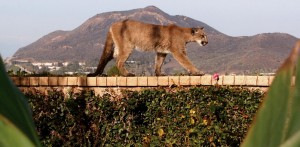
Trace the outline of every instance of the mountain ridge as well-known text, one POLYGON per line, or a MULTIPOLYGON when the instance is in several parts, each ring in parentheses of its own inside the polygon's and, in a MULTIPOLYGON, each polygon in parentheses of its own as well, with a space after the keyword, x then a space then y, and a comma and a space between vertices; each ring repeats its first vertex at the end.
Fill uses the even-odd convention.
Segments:
MULTIPOLYGON (((203 47, 199 47, 196 43, 187 44, 187 53, 191 60, 198 68, 207 72, 234 72, 241 73, 246 71, 261 70, 268 72, 276 70, 289 53, 297 39, 296 37, 285 33, 264 33, 251 36, 246 36, 234 37, 224 34, 203 22, 195 20, 186 16, 176 15, 173 16, 166 13, 154 6, 148 6, 148 7, 124 11, 117 11, 101 13, 90 18, 73 30, 67 31, 55 31, 46 35, 34 42, 18 50, 13 57, 16 59, 30 59, 34 61, 85 61, 91 63, 94 67, 100 58, 108 29, 112 23, 118 21, 126 19, 132 19, 148 23, 164 25, 173 24, 185 27, 192 27, 203 26, 208 35, 209 42, 207 46, 203 47)), ((145 53, 135 52, 131 56, 129 60, 145 61, 141 64, 148 64, 151 66, 154 62, 154 53, 145 53)), ((174 60, 172 56, 168 55, 163 69, 169 73, 176 71, 183 71, 182 67, 174 60)))

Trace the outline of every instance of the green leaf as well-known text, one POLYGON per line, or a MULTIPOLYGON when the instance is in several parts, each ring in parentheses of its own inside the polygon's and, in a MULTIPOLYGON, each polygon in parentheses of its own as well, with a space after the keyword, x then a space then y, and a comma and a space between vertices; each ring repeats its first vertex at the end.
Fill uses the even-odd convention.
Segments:
POLYGON ((17 128, 14 125, 1 115, 0 116, 0 131, 1 129, 0 138, 0 146, 3 147, 26 147, 34 147, 33 143, 30 141, 28 137, 17 128))
POLYGON ((242 145, 246 147, 259 146, 269 147, 280 146, 300 146, 300 108, 300 93, 299 95, 300 87, 300 60, 298 57, 299 55, 300 41, 299 41, 290 56, 285 62, 279 70, 271 86, 265 99, 258 112, 250 130, 248 132, 247 136, 242 145), (295 66, 297 66, 296 77, 296 83, 295 87, 291 87, 291 83, 295 66))
MULTIPOLYGON (((5 71, 3 62, 1 56, 0 59, 0 111, 0 115, 1 115, 12 123, 24 133, 35 145, 36 146, 40 146, 40 143, 36 133, 29 107, 24 96, 23 95, 20 91, 12 82, 5 71)), ((9 143, 15 144, 13 143, 18 142, 18 138, 14 140, 10 140, 13 141, 9 143)), ((0 131, 1 136, 6 136, 6 135, 4 131, 0 131)), ((5 139, 6 138, 0 138, 0 142, 5 139)))

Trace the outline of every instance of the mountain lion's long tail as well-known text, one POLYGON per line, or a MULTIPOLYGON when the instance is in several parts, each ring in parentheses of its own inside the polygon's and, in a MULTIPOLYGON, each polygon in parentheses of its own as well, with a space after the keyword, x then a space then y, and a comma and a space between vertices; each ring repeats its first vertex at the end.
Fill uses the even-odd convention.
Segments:
POLYGON ((96 76, 102 74, 105 67, 108 62, 113 59, 114 50, 113 46, 114 42, 113 41, 111 32, 109 31, 107 34, 107 36, 103 52, 101 57, 99 63, 95 72, 87 75, 88 76, 96 76))

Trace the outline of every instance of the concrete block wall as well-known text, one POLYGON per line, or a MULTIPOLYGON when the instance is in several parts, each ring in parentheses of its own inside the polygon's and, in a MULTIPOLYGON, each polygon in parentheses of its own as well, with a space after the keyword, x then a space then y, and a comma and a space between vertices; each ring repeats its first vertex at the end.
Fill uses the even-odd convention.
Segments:
POLYGON ((238 86, 255 87, 269 87, 274 79, 274 76, 239 76, 241 75, 233 76, 220 76, 218 81, 214 80, 211 75, 207 75, 203 76, 172 76, 154 77, 156 76, 148 77, 11 77, 12 81, 14 82, 16 86, 21 87, 160 87, 176 85, 181 86, 188 86, 201 85, 208 86, 217 84, 220 85, 238 86))

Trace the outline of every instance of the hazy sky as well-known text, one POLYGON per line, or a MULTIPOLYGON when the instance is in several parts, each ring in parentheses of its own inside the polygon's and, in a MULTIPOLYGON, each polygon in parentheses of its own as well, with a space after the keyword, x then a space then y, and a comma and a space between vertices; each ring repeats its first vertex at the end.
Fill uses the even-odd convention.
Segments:
POLYGON ((263 33, 277 32, 288 33, 296 37, 300 37, 300 0, 208 0, 120 0, 32 0, 0 0, 0 53, 3 57, 12 56, 16 50, 33 42, 45 35, 56 30, 72 30, 80 25, 89 18, 97 14, 110 11, 117 11, 128 10, 136 8, 143 8, 151 4, 172 15, 184 15, 203 22, 228 35, 235 36, 248 36, 263 33))

